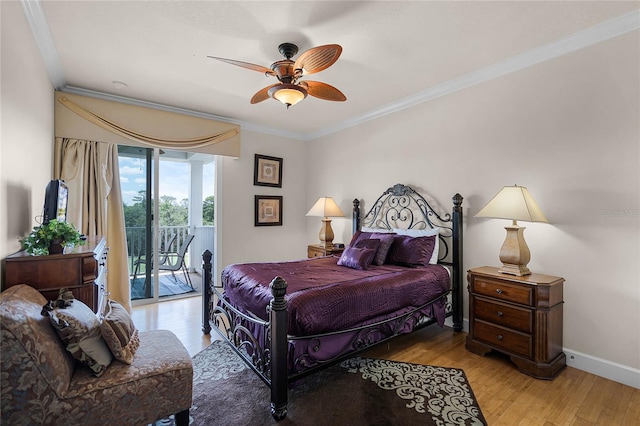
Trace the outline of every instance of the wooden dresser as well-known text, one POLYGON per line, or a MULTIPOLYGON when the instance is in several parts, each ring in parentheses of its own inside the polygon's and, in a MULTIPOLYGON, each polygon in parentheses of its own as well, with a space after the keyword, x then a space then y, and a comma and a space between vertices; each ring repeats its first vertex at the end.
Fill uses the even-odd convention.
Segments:
POLYGON ((482 356, 493 350, 507 354, 521 372, 542 379, 553 379, 566 364, 566 357, 562 350, 563 324, 563 278, 539 274, 533 274, 521 277, 499 273, 498 268, 485 266, 468 271, 469 306, 469 334, 466 341, 466 349, 482 356))
POLYGON ((5 258, 3 262, 3 289, 19 284, 27 284, 39 290, 48 301, 58 298, 60 288, 67 288, 71 290, 75 298, 85 303, 96 312, 101 305, 103 292, 106 288, 106 280, 108 248, 104 237, 89 237, 84 245, 71 249, 65 249, 65 254, 42 256, 32 256, 24 252, 19 252, 5 258))

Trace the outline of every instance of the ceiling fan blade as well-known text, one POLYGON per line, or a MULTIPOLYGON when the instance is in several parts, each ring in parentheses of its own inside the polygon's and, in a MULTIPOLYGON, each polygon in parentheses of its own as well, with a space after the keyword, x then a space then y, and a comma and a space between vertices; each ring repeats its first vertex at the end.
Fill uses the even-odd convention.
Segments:
POLYGON ((255 104, 263 101, 267 99, 270 97, 268 93, 269 89, 273 87, 278 85, 280 83, 272 85, 271 85, 264 88, 259 91, 252 97, 250 102, 251 104, 255 104))
POLYGON ((218 57, 208 56, 210 58, 248 69, 256 71, 261 72, 267 75, 274 76, 277 74, 269 68, 263 66, 245 62, 241 61, 223 58, 218 57))
POLYGON ((341 91, 334 87, 325 83, 314 81, 305 81, 298 84, 302 86, 307 90, 309 95, 325 100, 332 101, 346 101, 346 97, 341 91))
POLYGON ((312 48, 306 51, 299 56, 295 62, 294 69, 302 69, 304 74, 311 74, 319 72, 327 68, 337 61, 342 51, 342 46, 335 44, 325 45, 312 48))

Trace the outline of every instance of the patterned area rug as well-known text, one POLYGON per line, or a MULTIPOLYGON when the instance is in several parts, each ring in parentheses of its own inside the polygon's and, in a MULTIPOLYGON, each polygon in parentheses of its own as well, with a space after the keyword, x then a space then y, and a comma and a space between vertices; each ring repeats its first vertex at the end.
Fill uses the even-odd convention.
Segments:
MULTIPOLYGON (((191 425, 411 425, 486 425, 486 421, 476 401, 463 370, 364 358, 353 358, 297 382, 290 391, 287 417, 278 423, 270 415, 270 390, 224 341, 215 341, 194 357, 194 380, 193 403, 190 413, 191 425)), ((173 418, 155 423, 159 425, 173 425, 173 418)))

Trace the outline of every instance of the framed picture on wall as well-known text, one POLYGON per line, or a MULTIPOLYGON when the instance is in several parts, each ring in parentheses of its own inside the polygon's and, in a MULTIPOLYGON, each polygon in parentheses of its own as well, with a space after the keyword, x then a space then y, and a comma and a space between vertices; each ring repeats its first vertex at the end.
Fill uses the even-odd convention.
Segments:
POLYGON ((254 185, 261 186, 277 187, 282 188, 282 173, 283 159, 281 158, 255 154, 254 179, 254 185))
POLYGON ((275 196, 255 195, 255 226, 282 226, 283 198, 282 196, 275 196))

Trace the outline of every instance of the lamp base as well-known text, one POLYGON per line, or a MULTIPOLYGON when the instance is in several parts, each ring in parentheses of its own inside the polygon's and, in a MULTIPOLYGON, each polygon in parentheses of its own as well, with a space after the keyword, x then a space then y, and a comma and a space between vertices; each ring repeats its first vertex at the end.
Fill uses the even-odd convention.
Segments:
POLYGON ((525 266, 529 263, 530 257, 530 252, 523 235, 525 227, 519 227, 514 219, 512 226, 505 227, 507 235, 500 252, 500 259, 503 265, 498 271, 501 273, 519 276, 529 275, 532 272, 525 266))
POLYGON ((320 246, 324 248, 332 248, 333 244, 334 234, 331 225, 331 219, 327 217, 322 219, 322 226, 320 232, 319 231, 320 246))
POLYGON ((521 276, 530 275, 531 271, 524 265, 508 264, 503 264, 503 266, 499 268, 498 272, 517 276, 521 276))

